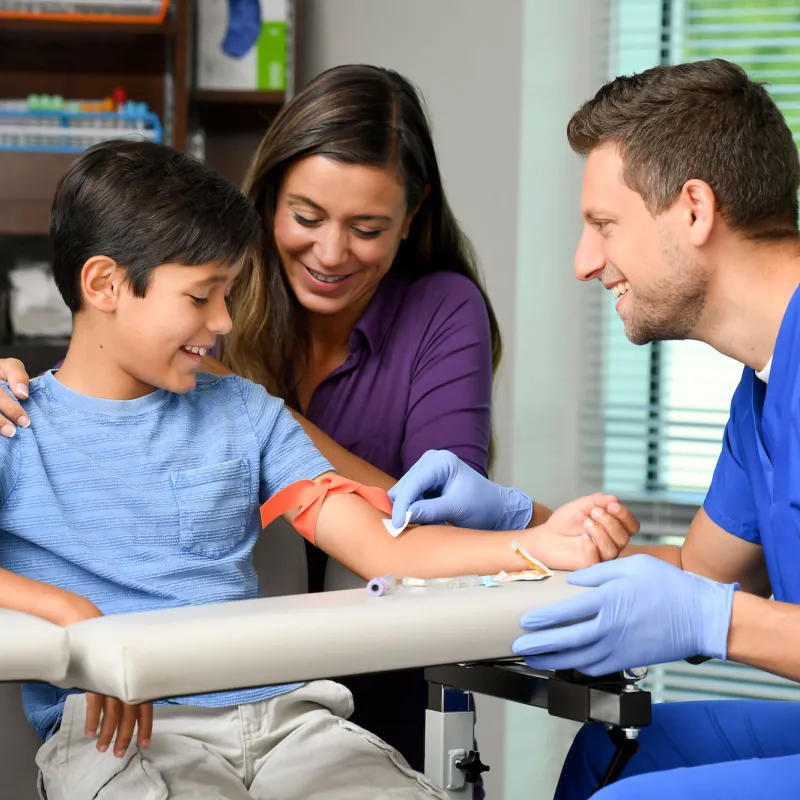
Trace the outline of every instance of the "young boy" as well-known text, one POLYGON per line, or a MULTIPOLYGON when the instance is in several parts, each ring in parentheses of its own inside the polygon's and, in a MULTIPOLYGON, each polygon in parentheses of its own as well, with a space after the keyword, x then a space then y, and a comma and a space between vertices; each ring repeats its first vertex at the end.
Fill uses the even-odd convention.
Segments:
MULTIPOLYGON (((260 592, 250 556, 260 528, 259 506, 289 484, 328 475, 332 470, 281 403, 261 387, 234 376, 219 378, 198 372, 203 354, 232 328, 226 301, 242 262, 261 235, 259 219, 250 203, 233 187, 190 156, 147 142, 106 142, 85 152, 64 175, 54 198, 51 227, 55 280, 74 317, 74 333, 63 367, 32 381, 27 407, 31 425, 0 441, 0 566, 0 604, 66 624, 93 616, 252 598, 260 592)), ((108 798, 306 798, 444 797, 385 744, 345 720, 352 709, 348 691, 328 680, 188 697, 134 707, 113 700, 38 684, 24 687, 26 715, 46 741, 36 758, 48 800, 108 798), (128 745, 138 725, 137 747, 128 745), (114 757, 105 752, 114 737, 114 757)), ((316 527, 316 544, 364 578, 387 573, 425 577, 522 569, 510 543, 515 537, 550 566, 571 569, 614 555, 627 541, 625 511, 589 538, 554 531, 580 532, 586 511, 574 504, 555 512, 551 523, 527 532, 480 532, 441 527, 410 530, 396 539, 386 533, 380 512, 356 494, 330 496, 321 507, 316 527)))

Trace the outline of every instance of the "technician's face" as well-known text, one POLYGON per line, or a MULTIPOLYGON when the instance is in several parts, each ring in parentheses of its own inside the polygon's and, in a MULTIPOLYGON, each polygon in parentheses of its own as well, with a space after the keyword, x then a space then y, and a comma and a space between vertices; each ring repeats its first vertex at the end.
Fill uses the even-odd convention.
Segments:
POLYGON ((575 256, 575 274, 581 280, 599 279, 617 300, 616 309, 624 324, 627 337, 636 345, 656 341, 689 338, 697 324, 705 304, 707 281, 689 246, 684 242, 674 214, 669 209, 655 217, 650 214, 641 196, 626 185, 623 176, 624 163, 613 146, 604 146, 593 151, 586 160, 581 201, 584 228, 575 256))

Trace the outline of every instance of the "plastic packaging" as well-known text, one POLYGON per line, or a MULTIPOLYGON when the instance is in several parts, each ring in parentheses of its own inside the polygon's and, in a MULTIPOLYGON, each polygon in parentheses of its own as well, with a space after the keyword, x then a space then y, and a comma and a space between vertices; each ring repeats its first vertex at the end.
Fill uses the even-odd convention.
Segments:
POLYGON ((407 577, 402 579, 402 586, 418 588, 428 588, 432 587, 443 588, 462 588, 483 585, 483 578, 479 575, 473 574, 455 577, 426 579, 407 577))

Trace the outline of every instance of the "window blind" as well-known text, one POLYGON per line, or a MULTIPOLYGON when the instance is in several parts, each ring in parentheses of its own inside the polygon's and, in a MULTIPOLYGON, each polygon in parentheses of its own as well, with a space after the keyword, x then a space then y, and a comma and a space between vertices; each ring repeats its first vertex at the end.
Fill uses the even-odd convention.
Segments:
MULTIPOLYGON (((742 366, 698 342, 664 342, 638 348, 628 343, 610 295, 597 286, 592 321, 602 346, 602 357, 590 379, 597 388, 594 398, 587 398, 584 423, 588 473, 602 473, 605 489, 626 499, 642 522, 641 543, 680 543, 707 490, 720 449, 731 397, 742 372, 742 366)), ((800 6, 782 0, 617 0, 612 3, 612 31, 609 59, 611 76, 642 71, 656 64, 685 62, 720 57, 740 64, 753 79, 768 83, 768 88, 798 140, 800 136, 800 6)), ((741 666, 714 662, 697 667, 682 663, 653 668, 647 683, 657 701, 741 697, 800 700, 800 688, 794 683, 741 666)))

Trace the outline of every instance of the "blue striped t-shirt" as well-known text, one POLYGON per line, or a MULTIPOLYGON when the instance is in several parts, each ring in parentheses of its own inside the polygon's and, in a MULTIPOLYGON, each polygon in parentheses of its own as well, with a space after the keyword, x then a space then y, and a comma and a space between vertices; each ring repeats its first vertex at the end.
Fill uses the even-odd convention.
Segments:
MULTIPOLYGON (((252 564, 252 551, 260 529, 259 506, 284 487, 300 479, 312 479, 332 469, 281 402, 258 385, 234 376, 198 375, 196 389, 183 395, 160 390, 131 401, 102 400, 75 393, 60 383, 53 371, 31 381, 30 397, 24 406, 32 424, 9 440, 0 436, 0 567, 85 596, 107 615, 259 597, 258 580, 252 564)), ((23 686, 25 714, 44 739, 58 728, 67 691, 45 684, 23 686)), ((259 700, 297 688, 295 684, 179 698, 169 701, 195 705, 230 706, 259 700)))

